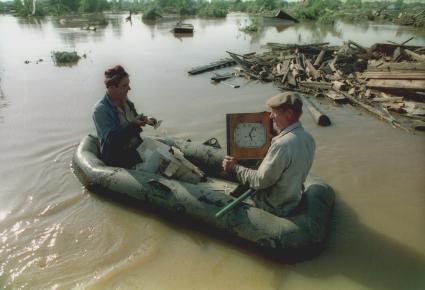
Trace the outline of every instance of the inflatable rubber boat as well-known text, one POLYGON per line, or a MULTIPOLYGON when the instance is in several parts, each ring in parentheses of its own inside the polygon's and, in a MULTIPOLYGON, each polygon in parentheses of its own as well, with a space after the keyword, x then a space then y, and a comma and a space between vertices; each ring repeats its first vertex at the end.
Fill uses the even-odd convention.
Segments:
POLYGON ((235 199, 232 195, 241 190, 241 186, 233 180, 222 176, 221 165, 225 152, 218 145, 187 141, 171 137, 143 137, 145 147, 143 160, 148 166, 135 169, 127 169, 107 166, 100 160, 99 143, 96 137, 89 135, 82 140, 74 155, 72 165, 74 173, 87 190, 97 193, 107 192, 116 195, 124 195, 161 209, 170 214, 192 219, 249 242, 260 248, 279 255, 299 250, 304 251, 321 249, 329 231, 329 221, 331 216, 335 195, 331 187, 317 177, 309 175, 305 184, 305 190, 300 205, 292 216, 282 218, 243 202, 223 216, 216 217, 216 213, 235 199), (194 174, 188 177, 178 172, 170 161, 164 165, 163 158, 153 158, 161 149, 168 154, 175 155, 180 159, 187 160, 194 166, 188 169, 194 174))

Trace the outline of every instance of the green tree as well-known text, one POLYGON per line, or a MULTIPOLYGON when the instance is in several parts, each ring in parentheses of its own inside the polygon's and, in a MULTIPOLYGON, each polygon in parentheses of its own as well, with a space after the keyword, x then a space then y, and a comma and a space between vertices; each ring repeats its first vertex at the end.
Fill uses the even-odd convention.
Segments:
POLYGON ((404 5, 404 0, 397 0, 395 3, 395 9, 398 10, 402 10, 404 8, 405 4, 404 5))
POLYGON ((277 5, 276 0, 255 0, 255 3, 258 8, 263 11, 268 11, 273 10, 277 8, 277 5))
POLYGON ((49 0, 48 3, 49 9, 53 14, 60 15, 66 13, 72 12, 76 12, 79 10, 80 4, 80 0, 49 0))
POLYGON ((83 12, 102 12, 106 7, 107 9, 107 4, 106 0, 80 0, 80 10, 83 12))
POLYGON ((362 0, 346 0, 345 5, 346 6, 352 8, 361 8, 362 6, 362 0))
POLYGON ((28 16, 32 14, 33 5, 32 0, 16 0, 14 1, 15 5, 15 8, 19 16, 28 16))

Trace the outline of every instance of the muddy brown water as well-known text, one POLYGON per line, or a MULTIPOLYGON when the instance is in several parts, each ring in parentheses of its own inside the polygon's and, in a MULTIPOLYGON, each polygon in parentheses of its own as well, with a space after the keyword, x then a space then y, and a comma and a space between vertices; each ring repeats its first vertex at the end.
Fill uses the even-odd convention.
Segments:
POLYGON ((339 22, 333 29, 305 23, 289 27, 267 27, 253 38, 237 30, 248 21, 246 15, 232 14, 223 20, 188 20, 196 27, 193 37, 175 37, 170 31, 174 21, 153 25, 144 24, 138 15, 133 15, 132 25, 124 20, 126 15, 110 15, 111 20, 108 26, 95 32, 62 26, 58 19, 50 18, 35 21, 0 15, 0 72, 2 93, 0 106, 0 288, 5 289, 373 289, 381 290, 423 289, 425 281, 425 138, 423 134, 410 134, 394 128, 362 111, 349 105, 337 106, 324 102, 320 106, 331 118, 333 125, 327 128, 316 127, 307 113, 302 116, 303 125, 316 137, 317 150, 312 172, 324 178, 338 192, 330 237, 324 252, 313 259, 296 263, 277 263, 215 237, 169 223, 153 214, 101 198, 85 190, 71 172, 70 163, 74 151, 81 138, 94 130, 91 118, 92 105, 104 94, 103 70, 120 62, 131 74, 131 98, 139 110, 164 120, 159 132, 146 130, 146 134, 174 135, 199 140, 216 137, 225 145, 225 113, 263 111, 266 99, 278 92, 276 87, 242 79, 229 81, 242 87, 238 89, 209 83, 210 73, 189 77, 186 72, 192 67, 222 58, 227 50, 243 53, 260 50, 266 42, 306 43, 327 41, 339 45, 344 40, 350 39, 366 46, 389 40, 399 42, 414 36, 412 44, 425 45, 425 31, 388 24, 350 24, 339 22), (51 50, 73 50, 88 56, 72 67, 56 67, 50 58, 51 50))

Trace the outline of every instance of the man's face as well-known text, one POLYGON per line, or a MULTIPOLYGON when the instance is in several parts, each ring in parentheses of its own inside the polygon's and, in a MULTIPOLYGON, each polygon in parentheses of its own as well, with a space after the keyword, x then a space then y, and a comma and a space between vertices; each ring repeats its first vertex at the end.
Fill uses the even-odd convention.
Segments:
POLYGON ((121 79, 117 86, 112 86, 108 88, 108 91, 111 97, 117 100, 122 100, 126 97, 129 90, 131 90, 130 86, 129 85, 130 81, 128 76, 121 79))
POLYGON ((290 125, 293 113, 292 109, 278 108, 272 108, 270 115, 270 120, 271 118, 274 122, 277 128, 281 129, 280 130, 284 129, 290 125))

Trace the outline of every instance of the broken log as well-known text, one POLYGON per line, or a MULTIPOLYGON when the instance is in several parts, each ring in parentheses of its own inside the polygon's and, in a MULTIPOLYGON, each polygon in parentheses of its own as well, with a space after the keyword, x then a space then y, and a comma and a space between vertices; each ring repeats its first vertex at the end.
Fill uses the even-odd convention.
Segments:
POLYGON ((326 50, 324 49, 322 49, 316 59, 313 65, 317 68, 320 67, 320 66, 323 61, 324 57, 326 53, 326 50))
POLYGON ((302 95, 300 95, 302 100, 304 104, 307 108, 311 116, 316 123, 321 126, 328 126, 332 123, 331 122, 328 116, 321 112, 312 102, 302 95))

